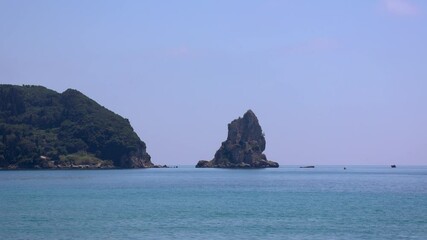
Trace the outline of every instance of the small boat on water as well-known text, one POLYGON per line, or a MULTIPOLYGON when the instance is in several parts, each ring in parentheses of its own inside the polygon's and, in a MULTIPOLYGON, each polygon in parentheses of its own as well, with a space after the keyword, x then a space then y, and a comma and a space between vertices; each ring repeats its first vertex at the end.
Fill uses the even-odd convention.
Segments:
POLYGON ((310 166, 312 165, 308 166, 300 166, 300 168, 315 168, 315 166, 310 166))
POLYGON ((391 165, 391 168, 396 168, 396 165, 391 165))

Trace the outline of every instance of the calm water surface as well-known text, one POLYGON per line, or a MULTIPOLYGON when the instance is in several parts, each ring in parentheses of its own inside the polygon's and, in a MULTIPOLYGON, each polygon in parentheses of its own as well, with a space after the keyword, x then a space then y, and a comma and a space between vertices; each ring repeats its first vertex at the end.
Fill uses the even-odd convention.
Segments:
POLYGON ((387 166, 350 166, 345 170, 338 166, 320 166, 313 169, 300 169, 296 166, 276 169, 248 170, 201 169, 190 168, 166 169, 109 170, 0 171, 0 239, 423 239, 427 239, 427 167, 401 167, 393 169, 387 166))

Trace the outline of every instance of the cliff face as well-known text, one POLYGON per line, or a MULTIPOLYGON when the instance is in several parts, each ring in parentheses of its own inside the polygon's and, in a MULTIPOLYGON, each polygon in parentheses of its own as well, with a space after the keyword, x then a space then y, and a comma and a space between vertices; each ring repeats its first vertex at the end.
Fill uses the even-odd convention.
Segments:
POLYGON ((213 160, 209 161, 199 161, 196 167, 201 168, 213 167, 216 168, 255 168, 278 167, 278 163, 272 161, 268 161, 265 154, 261 153, 265 150, 266 144, 265 138, 256 116, 250 109, 244 114, 243 118, 239 118, 228 124, 228 135, 227 140, 223 142, 220 148, 216 153, 213 160))
POLYGON ((152 167, 150 156, 146 151, 146 146, 133 130, 128 120, 103 107, 77 90, 68 89, 61 94, 40 86, 26 86, 0 85, 0 168, 47 168, 83 166, 89 168, 99 167, 104 168, 116 167, 121 168, 137 168, 152 167))

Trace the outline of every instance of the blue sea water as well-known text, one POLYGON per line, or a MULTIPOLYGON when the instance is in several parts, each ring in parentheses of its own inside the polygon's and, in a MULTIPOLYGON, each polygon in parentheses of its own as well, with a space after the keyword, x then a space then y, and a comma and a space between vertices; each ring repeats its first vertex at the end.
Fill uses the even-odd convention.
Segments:
POLYGON ((313 169, 303 169, 293 166, 276 169, 241 170, 180 168, 174 169, 100 170, 0 171, 0 239, 427 239, 427 167, 406 166, 393 169, 388 166, 349 166, 346 171, 340 166, 320 166, 313 169))

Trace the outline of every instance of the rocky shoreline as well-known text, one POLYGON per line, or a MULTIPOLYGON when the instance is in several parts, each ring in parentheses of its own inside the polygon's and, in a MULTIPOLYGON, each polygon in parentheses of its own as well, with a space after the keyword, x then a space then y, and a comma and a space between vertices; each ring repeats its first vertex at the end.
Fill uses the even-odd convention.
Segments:
MULTIPOLYGON (((0 168, 0 171, 5 170, 5 171, 10 170, 98 170, 119 169, 133 169, 131 168, 122 168, 113 166, 109 166, 89 165, 72 165, 68 166, 64 165, 55 165, 51 167, 44 167, 36 166, 33 168, 19 168, 19 167, 15 165, 11 165, 6 168, 0 168)), ((156 165, 149 167, 145 167, 148 168, 178 168, 178 166, 174 165, 168 166, 170 165, 156 165)))
MULTIPOLYGON (((109 110, 77 90, 69 89, 61 93, 41 86, 0 84, 0 170, 37 169, 121 169, 144 168, 177 168, 177 166, 157 165, 151 162, 151 157, 148 153, 146 144, 138 136, 132 127, 129 120, 109 110)), ((279 167, 279 163, 268 160, 264 152, 266 145, 265 136, 253 111, 248 110, 244 115, 228 124, 228 136, 210 161, 202 160, 197 163, 196 168, 258 168, 279 167)))

